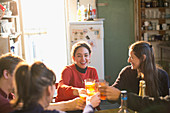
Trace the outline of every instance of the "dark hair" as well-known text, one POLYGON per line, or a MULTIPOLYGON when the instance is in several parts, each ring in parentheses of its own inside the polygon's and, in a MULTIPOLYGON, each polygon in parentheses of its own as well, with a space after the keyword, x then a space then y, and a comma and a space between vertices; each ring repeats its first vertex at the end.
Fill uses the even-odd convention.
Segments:
POLYGON ((16 102, 14 107, 15 107, 21 102, 23 102, 23 109, 32 103, 38 103, 39 99, 42 98, 42 95, 44 91, 47 86, 55 84, 56 78, 55 73, 44 65, 42 62, 38 61, 30 65, 22 63, 18 65, 15 71, 15 78, 16 86, 17 90, 18 98, 16 102))
POLYGON ((83 41, 80 41, 76 43, 72 46, 72 49, 71 56, 75 56, 76 51, 79 49, 77 48, 84 47, 87 49, 88 49, 90 55, 92 51, 91 48, 91 47, 87 42, 83 41))
POLYGON ((24 61, 23 59, 18 56, 14 55, 11 53, 5 53, 7 54, 3 54, 0 58, 0 79, 2 77, 3 73, 4 70, 8 70, 11 75, 12 75, 13 72, 16 66, 19 62, 24 61))
POLYGON ((158 74, 155 62, 154 54, 152 45, 148 42, 144 41, 138 41, 134 43, 130 46, 129 50, 133 51, 135 55, 139 58, 140 62, 139 72, 140 74, 140 72, 144 74, 144 79, 146 83, 146 93, 148 96, 152 96, 156 97, 159 96, 159 89, 158 84, 159 80, 158 78, 158 74), (146 55, 146 59, 144 61, 143 59, 143 55, 146 55))

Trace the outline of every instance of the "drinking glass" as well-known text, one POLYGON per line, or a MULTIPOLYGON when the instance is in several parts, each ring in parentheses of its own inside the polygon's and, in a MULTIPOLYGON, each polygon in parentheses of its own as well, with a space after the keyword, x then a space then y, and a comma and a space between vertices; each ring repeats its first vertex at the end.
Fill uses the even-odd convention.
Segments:
MULTIPOLYGON (((103 79, 99 79, 98 85, 98 89, 99 88, 103 87, 101 88, 106 89, 106 86, 110 86, 108 85, 110 84, 103 79)), ((100 91, 100 96, 101 100, 106 100, 106 96, 105 91, 100 91)))
POLYGON ((85 88, 87 92, 88 95, 91 96, 95 94, 96 92, 95 80, 93 79, 85 79, 85 88))
POLYGON ((84 100, 85 101, 87 100, 85 99, 89 96, 85 94, 80 94, 80 96, 79 94, 80 98, 84 100))

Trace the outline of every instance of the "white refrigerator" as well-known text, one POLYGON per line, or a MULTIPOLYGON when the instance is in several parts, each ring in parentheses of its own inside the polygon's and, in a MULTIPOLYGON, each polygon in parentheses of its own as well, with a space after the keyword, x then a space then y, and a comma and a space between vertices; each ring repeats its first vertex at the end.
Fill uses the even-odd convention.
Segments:
POLYGON ((87 41, 92 47, 92 53, 91 58, 90 62, 91 61, 89 65, 94 67, 96 68, 98 73, 99 79, 104 79, 104 33, 103 20, 99 20, 101 21, 91 21, 73 22, 69 22, 69 34, 67 40, 68 50, 68 64, 70 64, 72 63, 71 54, 71 49, 72 45, 78 41, 83 40, 83 41, 87 41))

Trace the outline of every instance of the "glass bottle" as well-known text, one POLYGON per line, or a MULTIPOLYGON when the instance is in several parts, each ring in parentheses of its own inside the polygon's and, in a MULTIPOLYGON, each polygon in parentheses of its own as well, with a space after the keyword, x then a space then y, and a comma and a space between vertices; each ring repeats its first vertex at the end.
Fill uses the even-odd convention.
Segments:
POLYGON ((90 4, 88 4, 88 20, 93 20, 92 15, 92 9, 90 4))
POLYGON ((145 81, 144 80, 140 80, 139 87, 140 88, 139 91, 139 96, 143 96, 141 97, 145 96, 145 86, 146 88, 145 81))
POLYGON ((78 1, 77 8, 77 21, 81 21, 81 18, 82 14, 81 16, 81 11, 79 2, 78 1))
POLYGON ((124 90, 122 91, 121 92, 121 102, 120 111, 119 109, 118 113, 129 113, 128 109, 127 108, 127 92, 128 91, 124 90))

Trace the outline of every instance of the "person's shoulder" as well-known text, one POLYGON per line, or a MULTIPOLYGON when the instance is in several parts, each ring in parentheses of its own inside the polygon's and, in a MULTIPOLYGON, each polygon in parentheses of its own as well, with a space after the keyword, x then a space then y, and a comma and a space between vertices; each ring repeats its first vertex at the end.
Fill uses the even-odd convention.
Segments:
POLYGON ((158 75, 168 75, 168 73, 163 69, 158 67, 157 69, 158 71, 158 75))
POLYGON ((122 69, 119 74, 120 75, 125 75, 128 76, 126 75, 136 76, 137 74, 137 70, 135 69, 131 69, 131 67, 132 66, 128 65, 123 68, 122 69))
POLYGON ((76 68, 74 64, 70 64, 72 65, 68 65, 64 67, 63 71, 69 71, 77 69, 76 68))
POLYGON ((130 65, 126 65, 128 66, 123 67, 121 71, 121 72, 130 71, 135 71, 133 70, 132 70, 130 65))
POLYGON ((130 65, 128 65, 124 67, 123 66, 122 70, 132 70, 130 65))
POLYGON ((88 66, 88 69, 96 70, 96 68, 92 66, 88 66))
POLYGON ((88 66, 87 70, 90 71, 97 71, 95 67, 91 66, 88 66))

